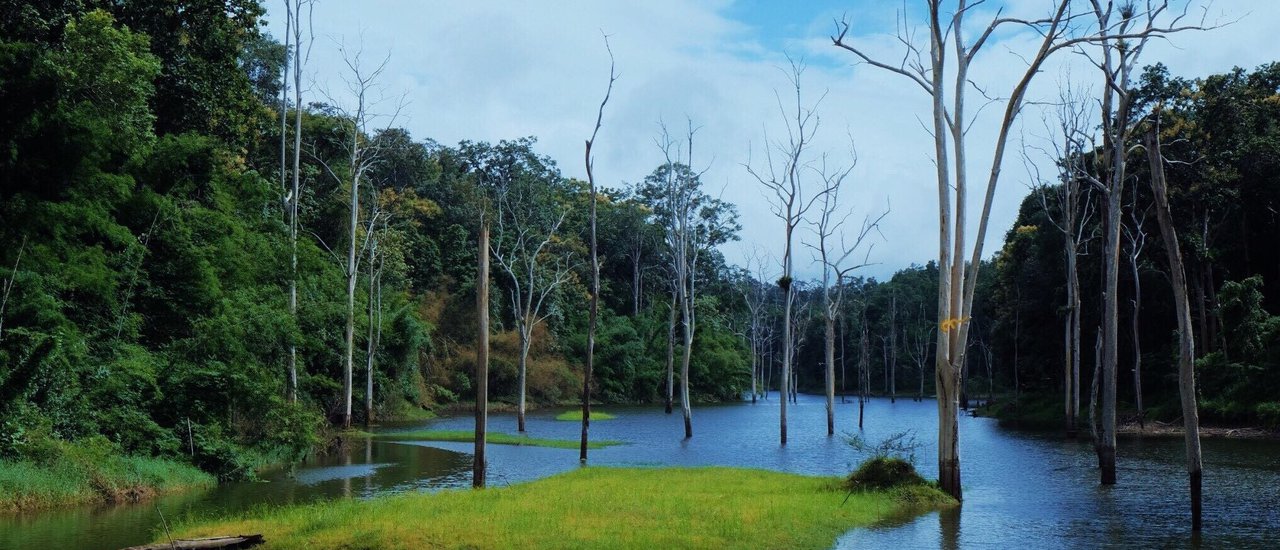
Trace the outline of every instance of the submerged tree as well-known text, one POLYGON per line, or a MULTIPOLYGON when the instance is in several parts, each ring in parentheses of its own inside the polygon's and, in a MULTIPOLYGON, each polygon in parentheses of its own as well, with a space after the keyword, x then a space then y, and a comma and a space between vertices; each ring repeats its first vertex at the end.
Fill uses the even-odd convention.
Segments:
POLYGON ((1155 125, 1149 125, 1144 141, 1151 168, 1151 185, 1155 202, 1157 217, 1168 259, 1176 312, 1179 340, 1178 371, 1180 399, 1184 428, 1192 517, 1192 530, 1198 532, 1202 529, 1202 462, 1200 445, 1195 373, 1195 345, 1185 273, 1180 247, 1169 206, 1163 158, 1159 141, 1159 128, 1155 125))
POLYGON ((737 238, 738 225, 736 207, 702 191, 701 173, 692 170, 695 129, 690 121, 684 143, 677 143, 664 126, 657 143, 664 156, 664 164, 646 178, 640 192, 653 207, 655 220, 664 230, 669 275, 673 298, 668 344, 668 404, 671 400, 675 319, 679 315, 682 340, 680 398, 686 438, 692 437, 690 382, 690 365, 697 325, 698 274, 700 263, 716 246, 737 238))
POLYGON ((816 219, 811 222, 817 243, 808 245, 815 250, 822 265, 822 289, 825 350, 824 356, 827 433, 831 437, 835 432, 835 371, 836 323, 842 314, 846 278, 855 270, 865 266, 870 253, 870 246, 859 264, 850 265, 850 259, 861 247, 868 234, 877 228, 879 223, 887 214, 887 210, 874 218, 867 216, 851 239, 847 238, 844 226, 852 211, 842 215, 838 214, 840 190, 855 164, 829 172, 825 155, 819 164, 818 173, 826 191, 821 194, 822 200, 816 219))
POLYGON ((787 390, 791 385, 793 358, 795 351, 794 317, 795 293, 793 282, 793 235, 796 228, 803 222, 808 211, 827 192, 826 188, 817 189, 810 176, 806 174, 810 161, 807 155, 820 122, 816 110, 822 99, 809 106, 805 105, 801 92, 800 79, 805 69, 804 63, 792 60, 788 76, 794 96, 794 105, 784 106, 779 95, 779 110, 786 128, 786 139, 771 140, 766 132, 764 139, 765 164, 758 170, 748 161, 746 167, 749 174, 765 189, 774 214, 783 224, 783 240, 782 273, 777 282, 783 294, 782 322, 783 358, 780 387, 784 388, 780 405, 780 444, 787 445, 787 390))
MULTIPOLYGON (((1006 145, 1013 123, 1023 107, 1029 85, 1052 54, 1079 46, 1118 40, 1135 40, 1178 31, 1149 24, 1145 30, 1133 31, 1128 24, 1131 18, 1115 21, 1099 17, 1100 28, 1080 33, 1072 0, 1057 0, 1050 15, 1036 21, 996 14, 973 42, 965 39, 964 31, 973 27, 964 20, 974 6, 965 0, 958 0, 948 15, 941 0, 926 0, 929 42, 926 50, 917 44, 908 30, 899 30, 899 38, 906 51, 899 63, 878 61, 850 42, 848 19, 837 23, 836 34, 831 37, 834 45, 851 53, 864 62, 907 78, 932 99, 932 129, 939 201, 939 331, 937 339, 936 370, 939 416, 938 454, 939 481, 943 490, 960 500, 961 492, 958 425, 956 421, 972 306, 993 200, 1001 171, 1006 145), (1006 98, 996 137, 981 214, 973 247, 967 246, 967 132, 973 122, 966 117, 966 97, 970 87, 969 68, 990 37, 1003 27, 1028 28, 1039 40, 1035 51, 1021 58, 1027 67, 1006 98), (948 106, 947 90, 954 90, 948 106)), ((1151 21, 1167 7, 1167 0, 1148 4, 1151 21)), ((1101 10, 1098 0, 1091 0, 1096 12, 1101 10)), ((1114 466, 1114 445, 1110 452, 1114 466)), ((1114 482, 1114 468, 1109 475, 1114 482)))
POLYGON ((590 259, 591 279, 588 334, 587 339, 586 360, 582 393, 581 416, 580 462, 586 462, 587 458, 591 384, 594 364, 594 350, 597 326, 600 285, 600 266, 597 247, 597 190, 593 172, 594 164, 592 149, 602 123, 603 115, 617 77, 614 67, 612 50, 605 35, 605 44, 610 56, 610 75, 606 93, 598 109, 596 122, 591 137, 585 141, 585 166, 588 179, 590 195, 590 259))

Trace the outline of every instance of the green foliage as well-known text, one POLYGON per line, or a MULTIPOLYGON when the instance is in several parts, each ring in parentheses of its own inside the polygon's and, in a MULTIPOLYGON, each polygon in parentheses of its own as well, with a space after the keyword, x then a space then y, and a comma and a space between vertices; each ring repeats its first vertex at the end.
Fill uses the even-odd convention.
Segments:
POLYGON ((926 481, 918 474, 910 461, 899 458, 887 456, 874 456, 861 464, 844 482, 845 488, 851 491, 877 491, 906 486, 921 486, 926 485, 926 481))
POLYGON ((866 441, 861 434, 853 433, 845 433, 845 441, 856 451, 863 454, 869 454, 874 458, 892 459, 910 464, 915 464, 915 453, 922 445, 915 439, 913 431, 904 431, 891 434, 879 443, 873 444, 866 441))
MULTIPOLYGON (((574 421, 581 422, 582 418, 582 413, 581 409, 572 409, 561 413, 556 416, 556 420, 563 421, 574 421)), ((617 418, 613 414, 593 410, 590 414, 591 421, 604 420, 611 420, 617 418)))
POLYGON ((1274 401, 1258 403, 1255 407, 1255 415, 1263 425, 1269 428, 1280 428, 1280 402, 1274 401))
POLYGON ((134 501, 160 493, 211 485, 214 478, 188 465, 171 460, 121 455, 119 447, 103 437, 91 437, 74 444, 48 439, 38 440, 39 449, 30 449, 28 459, 18 461, 0 460, 0 511, 27 510, 82 503, 112 503, 134 501))

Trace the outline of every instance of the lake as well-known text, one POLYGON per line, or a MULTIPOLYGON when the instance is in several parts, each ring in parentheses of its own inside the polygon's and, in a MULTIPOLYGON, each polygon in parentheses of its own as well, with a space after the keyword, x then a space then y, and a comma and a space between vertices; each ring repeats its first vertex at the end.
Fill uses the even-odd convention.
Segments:
MULTIPOLYGON (((962 473, 965 500, 962 510, 898 518, 876 528, 851 531, 837 541, 836 548, 896 547, 931 548, 1032 547, 1036 548, 1137 547, 1274 548, 1280 532, 1280 441, 1204 439, 1204 534, 1192 539, 1181 438, 1121 438, 1118 448, 1118 486, 1099 487, 1095 457, 1089 442, 1064 440, 1060 434, 1002 429, 993 419, 964 417, 960 420, 962 473)), ((81 507, 18 515, 0 515, 0 548, 62 548, 115 549, 152 540, 166 519, 336 498, 366 498, 390 493, 470 486, 472 443, 357 441, 298 465, 294 472, 268 472, 262 481, 224 484, 216 488, 129 505, 81 507)), ((694 438, 685 441, 680 411, 668 416, 660 407, 597 407, 617 415, 617 419, 592 422, 592 438, 625 441, 626 445, 590 451, 591 465, 642 466, 742 466, 816 475, 846 475, 862 458, 840 436, 827 438, 824 401, 820 396, 803 395, 789 409, 789 444, 779 447, 777 395, 766 401, 695 407, 693 414, 694 438)), ((874 444, 897 432, 911 431, 919 444, 915 460, 924 477, 936 477, 936 404, 932 401, 873 399, 867 403, 863 438, 874 444)), ((489 445, 489 485, 503 485, 543 477, 579 467, 577 450, 489 445)), ((527 432, 534 437, 578 439, 580 424, 553 419, 562 408, 530 413, 527 432)), ((471 417, 451 417, 382 428, 387 431, 414 429, 473 429, 471 417)), ((837 403, 837 432, 857 431, 857 403, 837 403)), ((515 415, 493 413, 488 426, 491 432, 515 433, 515 415)))

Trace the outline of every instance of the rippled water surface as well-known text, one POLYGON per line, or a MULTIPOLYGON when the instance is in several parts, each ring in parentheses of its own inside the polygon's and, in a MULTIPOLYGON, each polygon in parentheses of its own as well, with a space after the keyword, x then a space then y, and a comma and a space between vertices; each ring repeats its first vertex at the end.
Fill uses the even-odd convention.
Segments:
MULTIPOLYGON (((839 548, 919 548, 1242 547, 1275 548, 1280 540, 1280 441, 1204 440, 1205 532, 1201 541, 1189 537, 1186 481, 1181 438, 1122 439, 1119 446, 1119 486, 1099 487, 1094 456, 1088 443, 1065 441, 1056 434, 1000 429, 991 419, 961 418, 963 510, 896 519, 874 529, 850 531, 836 543, 839 548)), ((227 484, 208 491, 173 496, 142 504, 107 507, 84 507, 18 516, 0 516, 0 548, 117 548, 149 541, 162 530, 161 515, 170 520, 184 514, 207 515, 294 502, 470 486, 471 443, 415 442, 357 442, 303 464, 294 471, 269 474, 264 482, 227 484)), ((660 408, 608 407, 617 419, 592 422, 592 438, 625 441, 626 445, 590 451, 593 465, 721 465, 754 467, 816 475, 844 475, 861 459, 841 438, 826 437, 823 399, 804 395, 789 410, 789 444, 779 447, 777 396, 767 401, 694 408, 694 438, 685 441, 680 414, 665 415, 660 408)), ((920 443, 917 464, 926 477, 936 477, 935 453, 936 407, 932 401, 874 399, 867 404, 863 436, 873 443, 899 431, 912 430, 920 443)), ((507 484, 546 476, 578 467, 577 450, 489 445, 490 485, 507 484)), ((580 424, 553 420, 558 410, 530 414, 527 432, 536 437, 577 439, 580 424)), ((472 429, 472 419, 458 416, 389 429, 472 429)), ((856 431, 857 404, 838 404, 837 431, 856 431)), ((509 414, 491 414, 490 431, 515 433, 515 418, 509 414)))

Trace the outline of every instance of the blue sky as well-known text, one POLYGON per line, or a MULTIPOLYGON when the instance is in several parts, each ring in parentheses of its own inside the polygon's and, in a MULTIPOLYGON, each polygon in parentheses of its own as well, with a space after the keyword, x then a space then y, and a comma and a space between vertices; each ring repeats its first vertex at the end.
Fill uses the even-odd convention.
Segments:
MULTIPOLYGON (((805 58, 810 67, 801 80, 807 104, 826 94, 818 108, 821 124, 813 152, 827 153, 832 163, 850 163, 849 139, 856 143, 857 163, 841 204, 859 216, 893 205, 865 274, 883 277, 908 264, 925 262, 936 256, 936 189, 932 181, 931 139, 919 121, 928 119, 929 98, 903 78, 856 62, 852 56, 831 46, 832 18, 848 12, 854 24, 851 40, 891 60, 902 51, 893 37, 901 1, 649 0, 645 2, 574 0, 551 2, 498 1, 322 0, 315 8, 315 50, 308 71, 308 100, 320 99, 324 89, 338 102, 343 64, 336 45, 363 43, 368 56, 391 56, 381 90, 389 97, 406 97, 408 104, 397 123, 416 136, 450 144, 465 139, 494 141, 532 135, 568 176, 582 177, 581 152, 607 79, 608 61, 599 32, 609 33, 620 73, 597 145, 596 175, 608 186, 640 180, 662 161, 653 141, 660 120, 679 127, 687 116, 702 127, 695 146, 699 163, 710 167, 703 180, 739 206, 743 217, 743 241, 723 247, 730 262, 740 263, 756 248, 775 255, 781 253, 780 222, 773 218, 759 186, 746 174, 745 163, 759 164, 766 131, 776 137, 782 129, 775 92, 787 86, 784 54, 805 58)), ((1274 40, 1274 24, 1280 20, 1280 2, 1217 0, 1211 7, 1211 20, 1242 19, 1224 30, 1179 35, 1149 48, 1143 63, 1164 62, 1180 76, 1198 76, 1280 60, 1280 42, 1274 40)), ((1029 36, 1012 33, 996 37, 976 63, 972 77, 994 90, 1008 89, 1024 69, 1017 52, 1029 46, 1029 36)), ((1016 149, 1005 162, 986 246, 988 255, 998 247, 1029 187, 1022 157, 1016 149)), ((1076 55, 1061 55, 1038 76, 1031 98, 1054 98, 1061 82, 1092 83, 1097 77, 1076 55)), ((995 108, 976 120, 970 143, 971 179, 983 180, 990 163, 995 108)), ((1014 135, 1030 140, 1045 138, 1039 110, 1028 109, 1014 135)), ((1042 13, 1050 0, 990 0, 983 8, 1003 6, 1021 13, 1042 13)), ((267 2, 269 27, 277 37, 283 33, 279 2, 267 2)), ((802 251, 796 260, 800 277, 817 277, 817 268, 802 251)), ((919 24, 924 11, 918 0, 907 0, 909 22, 919 24)))

